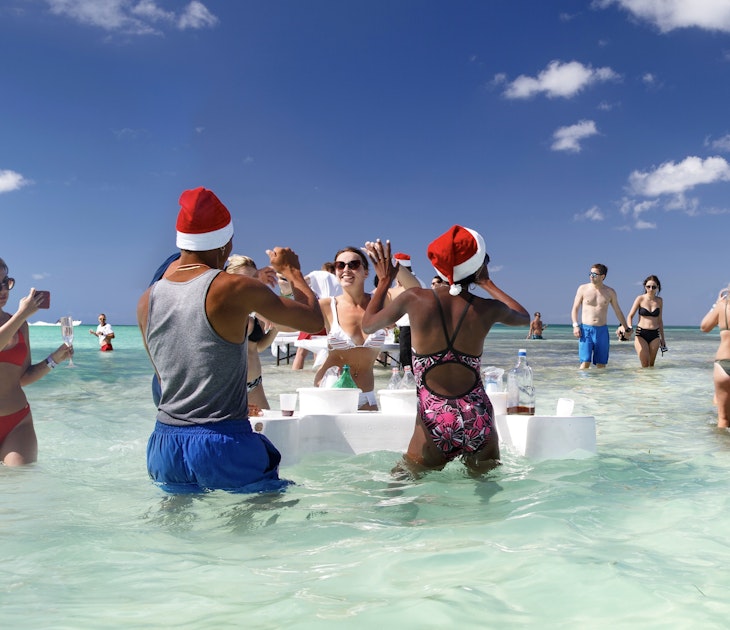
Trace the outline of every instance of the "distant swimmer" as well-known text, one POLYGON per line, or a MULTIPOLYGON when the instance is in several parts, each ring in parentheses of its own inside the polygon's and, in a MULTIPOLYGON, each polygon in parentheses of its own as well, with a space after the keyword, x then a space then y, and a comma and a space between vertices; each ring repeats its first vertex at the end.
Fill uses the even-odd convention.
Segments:
POLYGON ((534 317, 530 324, 530 328, 526 339, 543 339, 543 331, 548 325, 544 323, 541 319, 541 312, 535 312, 534 317))
POLYGON ((107 323, 106 316, 103 312, 98 317, 99 323, 96 330, 90 329, 89 333, 98 337, 100 347, 100 351, 104 352, 113 351, 111 340, 115 338, 114 332, 110 324, 107 323))

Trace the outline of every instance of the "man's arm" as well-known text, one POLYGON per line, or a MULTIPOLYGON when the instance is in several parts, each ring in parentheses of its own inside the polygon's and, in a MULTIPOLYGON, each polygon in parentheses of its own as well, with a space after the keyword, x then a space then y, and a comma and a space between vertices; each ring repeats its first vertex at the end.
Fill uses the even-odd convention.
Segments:
POLYGON ((618 319, 625 332, 632 329, 628 324, 626 319, 618 303, 617 295, 614 289, 611 289, 611 304, 618 319))
POLYGON ((579 326, 580 322, 578 318, 583 299, 583 289, 582 284, 577 290, 573 305, 571 311, 571 319, 573 326, 573 332, 575 336, 579 336, 580 332, 580 328, 579 326))

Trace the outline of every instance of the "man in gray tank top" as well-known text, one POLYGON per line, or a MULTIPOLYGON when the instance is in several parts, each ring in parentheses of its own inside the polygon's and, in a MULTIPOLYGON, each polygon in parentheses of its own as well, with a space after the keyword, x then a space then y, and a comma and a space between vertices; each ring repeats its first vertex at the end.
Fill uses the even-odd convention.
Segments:
POLYGON ((302 275, 297 255, 291 249, 278 247, 267 251, 273 268, 290 281, 295 299, 282 299, 257 279, 220 272, 232 250, 233 226, 230 213, 213 192, 202 187, 182 192, 176 226, 177 242, 181 255, 176 267, 148 289, 140 299, 137 310, 138 323, 149 355, 160 381, 161 391, 156 424, 146 449, 149 475, 166 490, 173 492, 197 492, 214 489, 245 492, 279 489, 289 483, 278 476, 279 452, 265 436, 253 432, 249 422, 246 386, 246 336, 249 313, 256 312, 276 323, 307 332, 318 332, 324 325, 317 299, 302 275))

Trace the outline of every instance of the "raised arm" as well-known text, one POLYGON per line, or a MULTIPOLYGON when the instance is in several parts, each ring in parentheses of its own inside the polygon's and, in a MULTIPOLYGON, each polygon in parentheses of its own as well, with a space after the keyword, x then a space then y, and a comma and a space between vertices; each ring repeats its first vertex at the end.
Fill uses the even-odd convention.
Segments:
POLYGON ((494 284, 489 276, 485 265, 483 273, 478 276, 476 280, 476 284, 486 291, 492 298, 503 303, 509 310, 505 311, 497 321, 504 324, 512 326, 530 326, 530 316, 528 311, 520 303, 494 284))
MULTIPOLYGON (((389 240, 383 244, 379 239, 374 242, 367 242, 365 246, 367 253, 373 264, 374 270, 378 278, 378 285, 369 302, 363 317, 362 328, 365 333, 369 334, 381 328, 389 327, 405 313, 404 302, 405 291, 394 300, 389 299, 388 290, 397 275, 401 266, 397 262, 394 266, 391 256, 391 248, 389 240)), ((418 286, 417 279, 415 286, 418 286)))
POLYGON ((724 306, 728 298, 727 293, 727 289, 723 289, 719 294, 717 299, 708 312, 703 318, 700 325, 701 332, 711 332, 719 323, 719 309, 724 306))

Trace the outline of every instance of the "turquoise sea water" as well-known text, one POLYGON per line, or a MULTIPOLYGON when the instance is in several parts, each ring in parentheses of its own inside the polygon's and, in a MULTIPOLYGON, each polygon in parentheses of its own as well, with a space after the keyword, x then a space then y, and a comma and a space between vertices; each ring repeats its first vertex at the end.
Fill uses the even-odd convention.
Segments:
MULTIPOLYGON (((373 628, 453 627, 726 628, 730 555, 725 527, 730 517, 730 434, 715 428, 716 417, 712 402, 712 360, 719 338, 688 328, 667 329, 668 352, 652 371, 640 369, 632 344, 613 343, 608 370, 579 372, 576 345, 569 327, 549 327, 544 341, 524 341, 524 329, 497 328, 487 338, 484 364, 510 368, 519 347, 526 347, 535 373, 538 413, 552 413, 560 395, 575 399, 575 413, 596 416, 598 455, 589 459, 534 462, 503 452, 503 465, 484 480, 469 479, 457 462, 416 482, 396 484, 388 473, 398 456, 390 451, 357 456, 320 454, 281 471, 297 483, 279 496, 243 496, 216 492, 192 498, 168 497, 149 481, 145 467, 145 444, 155 419, 150 393, 151 370, 136 327, 116 326, 115 353, 99 354, 96 339, 77 327, 75 370, 62 366, 26 390, 33 409, 40 446, 39 463, 22 469, 0 468, 3 503, 0 509, 0 597, 3 627, 44 628, 373 628)), ((282 392, 311 384, 313 372, 294 373, 264 353, 264 380, 271 402, 282 392)), ((59 327, 31 327, 32 359, 39 361, 60 343, 59 327)), ((390 372, 378 367, 378 389, 386 384, 390 372)))

